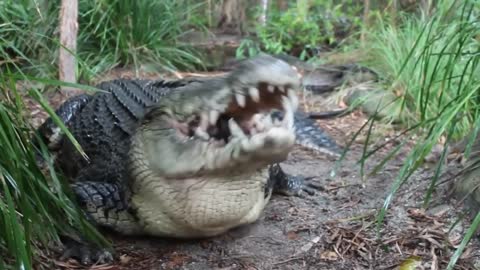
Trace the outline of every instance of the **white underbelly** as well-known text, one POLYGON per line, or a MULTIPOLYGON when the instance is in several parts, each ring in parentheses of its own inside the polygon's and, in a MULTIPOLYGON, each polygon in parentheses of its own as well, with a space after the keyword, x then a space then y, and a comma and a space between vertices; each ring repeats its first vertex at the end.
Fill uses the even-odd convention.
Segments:
POLYGON ((250 175, 231 176, 227 179, 219 178, 175 180, 153 179, 145 179, 142 183, 138 182, 134 187, 135 191, 131 201, 144 229, 145 233, 160 236, 171 236, 184 238, 199 237, 206 237, 220 234, 234 227, 254 222, 259 218, 270 196, 265 196, 265 186, 267 182, 267 169, 260 172, 254 172, 250 175))

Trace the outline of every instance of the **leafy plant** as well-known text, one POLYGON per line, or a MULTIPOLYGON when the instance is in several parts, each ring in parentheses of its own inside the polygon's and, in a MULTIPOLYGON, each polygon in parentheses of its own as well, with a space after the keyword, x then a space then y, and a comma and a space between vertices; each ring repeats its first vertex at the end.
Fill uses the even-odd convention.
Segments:
POLYGON ((52 15, 57 9, 57 4, 52 1, 36 0, 38 1, 23 0, 19 1, 13 0, 0 1, 0 68, 7 66, 20 65, 27 71, 35 71, 37 75, 46 75, 53 71, 52 64, 56 58, 55 47, 51 46, 50 37, 54 35, 58 15, 52 15))
POLYGON ((166 0, 162 1, 140 0, 136 1, 118 0, 108 0, 96 1, 80 0, 79 5, 79 25, 80 29, 79 38, 79 53, 80 59, 84 59, 96 72, 105 68, 99 66, 111 67, 118 65, 133 65, 138 68, 141 64, 153 64, 157 67, 171 69, 178 67, 189 68, 202 65, 200 58, 190 46, 179 44, 179 39, 184 33, 186 27, 192 25, 185 18, 196 9, 198 5, 185 6, 185 1, 166 0))
MULTIPOLYGON (((399 188, 420 168, 425 158, 442 138, 447 142, 438 162, 428 190, 425 195, 424 206, 428 206, 442 170, 449 144, 456 139, 462 138, 480 123, 480 81, 478 77, 480 70, 480 51, 478 40, 480 33, 478 25, 479 5, 474 1, 464 1, 442 0, 437 3, 437 12, 428 17, 424 16, 419 18, 408 15, 403 18, 401 27, 397 28, 382 23, 377 30, 373 31, 366 44, 371 54, 370 64, 384 72, 384 84, 399 97, 396 100, 403 109, 400 113, 407 127, 402 141, 371 172, 376 173, 406 143, 410 141, 412 137, 416 137, 416 141, 394 181, 391 189, 377 217, 377 224, 379 228, 383 222, 386 212, 399 188)), ((376 146, 373 150, 368 147, 369 138, 376 118, 374 114, 351 141, 364 129, 368 129, 362 159, 358 162, 363 166, 366 160, 385 145, 376 146)), ((460 253, 470 238, 478 223, 478 216, 449 265, 451 270, 460 253)))
POLYGON ((238 59, 249 58, 257 55, 262 51, 260 47, 259 43, 251 39, 246 38, 242 40, 239 46, 236 51, 236 58, 238 59))
MULTIPOLYGON (((446 19, 451 12, 447 10, 438 13, 431 18, 407 15, 404 19, 401 27, 397 28, 389 24, 384 24, 381 19, 377 29, 373 29, 365 47, 368 47, 369 58, 368 65, 383 71, 384 79, 384 85, 389 86, 386 91, 391 91, 400 97, 397 101, 403 109, 400 116, 401 120, 409 127, 439 115, 461 95, 467 92, 469 93, 480 86, 480 80, 472 75, 478 72, 478 43, 476 39, 480 33, 474 8, 471 13, 466 11, 462 14, 458 14, 455 18, 446 19)), ((464 105, 465 107, 457 117, 453 138, 458 139, 465 135, 472 127, 472 114, 479 103, 477 99, 470 99, 464 105)), ((448 1, 442 1, 445 6, 448 1)))
MULTIPOLYGON (((0 75, 0 150, 2 154, 0 161, 0 266, 15 266, 15 269, 32 269, 34 260, 41 254, 45 254, 45 246, 59 241, 59 233, 68 234, 78 231, 94 243, 105 245, 105 240, 85 219, 74 203, 70 199, 70 194, 68 186, 62 178, 56 174, 51 157, 47 153, 45 145, 39 144, 40 149, 36 148, 32 142, 32 128, 28 122, 22 95, 16 87, 18 79, 28 79, 22 76, 12 74, 8 72, 0 75), (42 173, 42 168, 39 164, 37 158, 38 149, 47 163, 46 174, 42 173)), ((41 104, 58 124, 59 120, 44 100, 38 90, 33 88, 28 91, 28 95, 41 104)), ((73 139, 64 126, 60 125, 63 130, 73 139)), ((53 84, 62 85, 62 82, 48 81, 53 84)))
MULTIPOLYGON (((179 41, 188 29, 205 29, 201 21, 196 18, 193 22, 185 19, 191 17, 204 2, 194 4, 186 0, 179 1, 141 0, 137 1, 117 0, 107 0, 95 1, 79 0, 79 27, 77 46, 77 58, 80 66, 79 75, 88 80, 100 72, 119 66, 127 66, 132 65, 137 68, 143 65, 149 65, 156 69, 171 69, 182 68, 189 69, 202 68, 201 55, 188 45, 179 41)), ((58 2, 42 0, 24 0, 18 1, 6 0, 0 2, 0 68, 14 63, 22 67, 23 71, 37 76, 54 78, 58 72, 56 63, 60 43, 58 39, 58 16, 60 6, 58 2)))
POLYGON ((277 54, 281 52, 288 52, 296 48, 300 47, 317 46, 326 39, 320 35, 320 27, 313 18, 306 16, 300 16, 299 10, 296 8, 292 8, 282 14, 278 13, 272 15, 265 27, 259 27, 257 33, 266 51, 272 53, 277 54))
POLYGON ((237 52, 237 57, 244 57, 248 51, 249 55, 261 50, 272 54, 289 53, 300 56, 300 58, 305 59, 310 51, 314 51, 323 46, 332 46, 340 40, 344 38, 360 23, 360 19, 356 16, 360 6, 352 1, 344 0, 341 4, 335 5, 333 0, 316 0, 309 4, 308 1, 299 1, 284 12, 272 9, 268 16, 267 22, 265 26, 259 25, 255 28, 258 41, 248 40, 243 42, 237 52))

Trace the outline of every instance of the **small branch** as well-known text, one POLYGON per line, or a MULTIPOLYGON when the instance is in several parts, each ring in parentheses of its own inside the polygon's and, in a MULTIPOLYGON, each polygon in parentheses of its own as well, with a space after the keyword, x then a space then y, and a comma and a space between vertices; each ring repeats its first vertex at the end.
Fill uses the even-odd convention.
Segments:
POLYGON ((260 18, 260 22, 264 27, 266 24, 267 16, 268 4, 268 0, 261 0, 262 6, 262 12, 260 18))
MULTIPOLYGON (((75 57, 76 51, 78 27, 77 19, 78 15, 78 0, 62 0, 59 20, 60 26, 59 25, 60 33, 60 42, 61 46, 59 52, 58 69, 59 67, 59 80, 64 81, 62 82, 76 83, 76 65, 77 65, 75 57)), ((78 94, 78 90, 73 91, 72 87, 62 87, 60 92, 68 97, 78 94)))
POLYGON ((363 20, 363 29, 361 35, 361 43, 364 44, 366 32, 368 30, 369 26, 370 7, 370 0, 364 0, 363 20))

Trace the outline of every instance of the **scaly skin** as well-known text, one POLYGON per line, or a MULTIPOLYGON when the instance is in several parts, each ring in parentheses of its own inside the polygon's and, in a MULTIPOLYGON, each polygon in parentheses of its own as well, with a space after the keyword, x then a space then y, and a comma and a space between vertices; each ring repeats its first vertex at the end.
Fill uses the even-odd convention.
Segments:
MULTIPOLYGON (((465 204, 467 208, 470 212, 473 217, 480 211, 480 133, 478 133, 472 146, 471 150, 470 155, 467 160, 465 166, 460 173, 458 178, 454 185, 454 190, 455 194, 459 200, 465 200, 465 204)), ((463 144, 464 150, 470 138, 466 138, 459 144, 463 144)), ((458 145, 459 147, 463 146, 458 145)))
MULTIPOLYGON (((265 55, 244 62, 230 74, 213 78, 171 81, 147 81, 119 80, 100 84, 99 88, 110 93, 99 92, 89 98, 87 104, 75 105, 78 109, 64 118, 67 125, 90 159, 86 162, 67 139, 51 144, 59 147, 58 166, 73 182, 72 186, 80 204, 92 222, 124 234, 141 234, 185 238, 214 236, 238 226, 256 221, 261 214, 273 191, 287 190, 294 186, 293 196, 311 188, 302 179, 286 175, 278 166, 269 172, 269 166, 286 160, 296 141, 295 119, 294 114, 298 103, 295 92, 300 84, 298 73, 284 62, 265 55), (281 111, 282 117, 272 117, 271 110, 281 111)), ((69 108, 68 101, 63 108, 69 108)))

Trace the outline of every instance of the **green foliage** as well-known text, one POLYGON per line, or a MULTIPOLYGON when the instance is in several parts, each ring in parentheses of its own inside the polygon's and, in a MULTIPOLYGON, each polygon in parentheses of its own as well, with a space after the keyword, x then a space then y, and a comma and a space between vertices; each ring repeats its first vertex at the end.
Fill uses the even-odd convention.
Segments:
MULTIPOLYGON (((32 142, 31 126, 28 122, 21 93, 16 88, 17 78, 22 76, 15 76, 7 72, 0 76, 0 150, 2 154, 0 161, 0 265, 15 265, 15 269, 31 269, 35 257, 46 250, 39 248, 58 241, 58 233, 71 233, 77 230, 96 244, 105 245, 105 241, 85 219, 74 203, 70 200, 68 184, 54 172, 52 158, 48 155, 44 145, 40 144, 41 152, 46 161, 48 176, 44 175, 36 157, 37 149, 32 142)), ((28 95, 39 102, 52 116, 53 111, 42 98, 37 89, 29 89, 28 95)), ((67 132, 64 126, 61 128, 67 132)))
MULTIPOLYGON (((396 152, 404 145, 411 142, 411 138, 415 136, 415 142, 394 182, 377 217, 378 229, 383 223, 386 212, 396 192, 420 167, 435 144, 445 138, 447 147, 442 152, 424 200, 424 207, 428 206, 439 177, 443 171, 448 147, 455 139, 462 138, 480 124, 480 81, 478 77, 480 70, 480 51, 478 39, 480 35, 480 28, 478 27, 480 7, 476 1, 466 1, 442 0, 437 3, 437 12, 429 16, 416 17, 409 15, 403 17, 401 26, 397 28, 387 24, 379 24, 377 29, 371 30, 365 45, 371 55, 370 63, 384 74, 384 85, 399 96, 395 101, 403 109, 400 113, 401 118, 408 127, 397 139, 403 140, 371 172, 377 172, 390 159, 396 156, 396 152)), ((377 115, 373 115, 363 127, 368 133, 363 155, 359 163, 363 166, 366 160, 385 145, 376 146, 373 150, 368 146, 369 138, 377 115)), ((478 224, 478 216, 449 265, 450 270, 453 266, 478 224)), ((360 129, 351 141, 361 132, 360 129)))
MULTIPOLYGON (((452 17, 452 9, 439 12, 430 18, 407 15, 398 29, 379 20, 378 28, 372 30, 365 45, 371 58, 368 64, 378 70, 382 70, 385 85, 399 97, 397 101, 402 108, 399 118, 409 127, 423 121, 437 117, 463 94, 470 93, 480 87, 480 80, 472 74, 478 73, 478 36, 480 32, 477 24, 478 16, 473 8, 471 13, 465 11, 452 17)), ((467 100, 456 117, 456 124, 454 128, 453 138, 457 139, 462 137, 471 129, 473 121, 472 116, 479 103, 478 99, 467 100)), ((448 1, 442 1, 443 5, 448 7, 448 1)))
POLYGON ((460 258, 467 245, 471 239, 471 238, 475 236, 477 229, 480 224, 480 213, 477 213, 476 216, 473 221, 471 226, 467 231, 463 239, 458 248, 451 258, 448 264, 446 270, 450 270, 454 269, 456 263, 460 258))
POLYGON ((242 57, 246 55, 250 56, 261 51, 274 54, 285 53, 290 53, 300 56, 303 60, 307 56, 308 52, 324 46, 334 46, 342 40, 355 29, 359 26, 361 21, 358 16, 361 6, 357 2, 350 0, 344 0, 339 4, 335 4, 333 0, 315 0, 308 5, 307 1, 297 1, 297 5, 294 5, 284 12, 273 9, 267 16, 267 22, 265 26, 261 25, 257 25, 256 30, 258 41, 246 40, 243 41, 237 52, 237 57, 242 57))
POLYGON ((51 16, 56 9, 57 3, 52 1, 40 0, 35 1, 27 0, 6 0, 0 2, 0 67, 17 65, 28 66, 27 70, 34 69, 41 72, 48 72, 52 70, 51 66, 54 61, 56 56, 54 48, 52 48, 49 37, 54 35, 58 15, 51 16))
POLYGON ((164 1, 140 0, 136 1, 120 0, 104 0, 100 1, 80 0, 79 5, 79 25, 80 29, 79 38, 79 55, 92 69, 93 73, 115 65, 133 65, 137 67, 143 64, 151 64, 158 68, 174 69, 177 67, 193 69, 195 65, 201 65, 201 61, 192 49, 185 45, 180 45, 177 40, 183 35, 186 28, 192 23, 184 19, 200 5, 191 5, 187 6, 185 1, 168 0, 164 1))
POLYGON ((288 52, 297 47, 314 47, 332 37, 332 33, 328 33, 329 27, 324 27, 328 35, 322 36, 321 33, 321 26, 317 24, 316 19, 309 16, 302 17, 297 8, 292 8, 283 13, 284 14, 276 13, 272 14, 265 27, 259 27, 257 33, 261 42, 264 46, 267 52, 277 54, 283 52, 288 52))
MULTIPOLYGON (((137 68, 141 65, 148 65, 157 69, 169 69, 182 68, 191 69, 203 66, 199 55, 187 45, 182 45, 179 41, 180 37, 190 28, 202 28, 203 25, 185 20, 189 15, 194 13, 201 4, 192 4, 185 0, 180 1, 142 0, 137 1, 117 0, 103 0, 97 1, 79 0, 79 25, 77 58, 79 62, 79 75, 88 79, 93 75, 117 66, 133 65, 137 68)), ((6 0, 0 2, 0 68, 11 62, 22 66, 24 71, 31 71, 34 75, 46 77, 55 77, 57 72, 56 65, 57 56, 60 45, 58 39, 58 22, 60 3, 56 1, 38 0, 6 0)))

